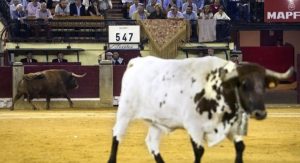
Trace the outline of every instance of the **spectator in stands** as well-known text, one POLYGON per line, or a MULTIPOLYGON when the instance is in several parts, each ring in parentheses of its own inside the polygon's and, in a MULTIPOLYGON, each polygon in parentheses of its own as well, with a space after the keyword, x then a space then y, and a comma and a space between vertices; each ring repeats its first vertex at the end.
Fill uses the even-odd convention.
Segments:
POLYGON ((22 4, 24 12, 25 11, 27 10, 28 0, 19 0, 20 4, 22 4))
POLYGON ((46 31, 47 37, 48 38, 50 38, 50 29, 48 24, 48 20, 53 18, 53 17, 49 9, 47 9, 47 5, 45 2, 41 3, 41 8, 37 10, 36 14, 36 18, 39 19, 43 20, 44 22, 37 23, 39 24, 35 26, 35 36, 38 37, 39 37, 40 32, 41 34, 41 29, 44 29, 45 33, 46 31))
POLYGON ((157 0, 148 0, 151 2, 147 4, 146 9, 149 14, 153 13, 154 11, 155 13, 155 7, 157 0))
POLYGON ((92 0, 82 0, 82 4, 86 7, 86 11, 91 4, 92 6, 92 0))
POLYGON ((66 59, 64 59, 64 54, 62 52, 58 52, 57 54, 57 58, 52 60, 53 63, 66 63, 69 61, 66 59))
POLYGON ((104 17, 105 19, 107 16, 107 12, 108 10, 113 8, 111 0, 99 0, 99 8, 100 12, 104 17))
POLYGON ((198 12, 199 12, 203 9, 205 2, 205 0, 192 0, 193 3, 196 4, 198 12))
POLYGON ((224 11, 222 5, 219 9, 219 11, 214 15, 214 19, 219 20, 224 20, 222 21, 217 21, 216 28, 216 37, 217 41, 227 41, 229 39, 230 35, 230 27, 228 23, 228 21, 223 21, 226 20, 230 20, 230 19, 224 11))
POLYGON ((48 21, 48 19, 52 19, 53 17, 50 10, 48 8, 47 10, 47 5, 44 1, 42 4, 41 2, 41 8, 37 10, 36 15, 35 15, 37 19, 45 19, 43 20, 48 21))
POLYGON ((58 16, 66 16, 70 15, 70 10, 68 0, 60 0, 60 3, 56 5, 55 10, 55 14, 53 15, 58 16))
POLYGON ((207 49, 207 56, 214 56, 215 54, 214 53, 214 49, 210 47, 207 49))
POLYGON ((114 51, 116 52, 113 52, 112 60, 112 64, 115 65, 124 65, 125 64, 124 59, 120 57, 118 52, 114 51))
POLYGON ((130 19, 129 14, 129 9, 132 4, 133 4, 133 0, 122 0, 122 8, 123 18, 128 19, 130 19))
POLYGON ((13 18, 13 12, 16 11, 16 7, 19 3, 20 5, 19 0, 13 0, 12 3, 11 5, 10 3, 10 13, 12 20, 13 18))
MULTIPOLYGON (((113 53, 111 52, 106 52, 105 55, 105 59, 108 60, 112 60, 113 58, 113 53)), ((102 59, 103 59, 103 58, 102 57, 102 59)))
POLYGON ((186 9, 187 10, 183 12, 184 19, 189 20, 197 20, 197 15, 195 11, 193 11, 193 7, 191 6, 187 6, 186 9))
POLYGON ((224 9, 222 5, 219 9, 219 10, 216 14, 215 12, 214 18, 218 20, 230 20, 230 19, 224 11, 224 9))
POLYGON ((198 11, 198 8, 196 4, 191 1, 193 0, 187 0, 182 6, 182 13, 184 13, 186 11, 188 6, 192 6, 192 11, 196 13, 197 15, 198 11))
POLYGON ((183 14, 179 11, 178 10, 176 6, 175 5, 171 7, 169 12, 167 14, 167 18, 170 19, 183 19, 184 18, 183 14))
POLYGON ((155 12, 151 13, 148 18, 151 19, 165 19, 166 17, 162 9, 161 5, 157 3, 155 6, 155 12))
POLYGON ((214 3, 210 5, 211 12, 214 14, 218 12, 221 5, 220 2, 220 0, 214 0, 214 3))
POLYGON ((194 7, 190 6, 187 6, 186 10, 183 14, 184 18, 185 19, 190 21, 191 37, 191 38, 196 40, 197 38, 197 16, 196 12, 191 9, 194 7))
POLYGON ((132 20, 142 20, 147 19, 147 18, 149 15, 145 9, 144 10, 144 5, 143 3, 139 3, 138 6, 137 10, 132 16, 132 20))
POLYGON ((27 17, 26 13, 23 8, 23 5, 22 4, 18 4, 16 7, 16 9, 13 13, 13 19, 15 23, 13 29, 14 32, 12 33, 14 34, 18 37, 28 37, 28 32, 25 31, 28 31, 28 26, 24 23, 24 19, 28 18, 27 17), (25 32, 21 33, 22 28, 25 32))
POLYGON ((249 0, 229 0, 227 10, 228 16, 232 18, 233 21, 238 21, 242 20, 247 22, 251 22, 250 21, 249 0))
POLYGON ((249 7, 250 5, 249 0, 240 0, 240 2, 238 4, 238 12, 239 10, 238 14, 239 18, 238 16, 238 20, 241 20, 246 22, 250 22, 250 9, 249 11, 250 7, 249 7))
POLYGON ((149 14, 153 14, 151 13, 155 12, 155 5, 157 4, 157 0, 148 0, 151 2, 147 4, 146 9, 149 14))
POLYGON ((237 54, 233 54, 230 56, 230 60, 235 63, 238 64, 239 64, 239 58, 237 54))
POLYGON ((25 63, 37 63, 37 61, 38 60, 34 59, 33 60, 32 53, 33 52, 29 51, 27 52, 26 53, 26 58, 21 59, 20 62, 25 63))
POLYGON ((37 10, 41 8, 41 4, 40 4, 39 0, 32 0, 32 1, 28 3, 27 8, 27 12, 28 16, 34 16, 32 17, 36 16, 36 14, 37 10))
POLYGON ((163 8, 165 12, 168 12, 171 7, 173 6, 177 6, 177 10, 180 11, 181 11, 183 2, 182 0, 164 0, 163 3, 163 8))
POLYGON ((85 7, 82 3, 82 0, 75 0, 75 2, 71 4, 70 5, 70 15, 73 16, 85 16, 86 14, 85 7))
POLYGON ((134 14, 137 10, 139 2, 139 0, 134 0, 132 5, 130 6, 129 11, 129 18, 132 18, 133 12, 134 14))
POLYGON ((204 6, 202 11, 201 11, 199 15, 199 19, 213 19, 213 15, 214 16, 212 12, 210 11, 210 7, 211 6, 207 5, 205 6, 204 6))
POLYGON ((98 0, 92 0, 91 3, 92 1, 92 5, 89 6, 87 12, 88 15, 93 16, 101 16, 101 14, 98 6, 99 6, 98 0))

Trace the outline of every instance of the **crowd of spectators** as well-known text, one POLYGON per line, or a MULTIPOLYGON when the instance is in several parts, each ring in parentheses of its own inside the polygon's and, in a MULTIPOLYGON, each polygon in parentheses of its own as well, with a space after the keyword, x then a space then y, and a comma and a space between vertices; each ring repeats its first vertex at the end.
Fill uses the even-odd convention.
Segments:
POLYGON ((154 19, 153 14, 156 10, 155 11, 155 6, 160 5, 160 15, 165 15, 165 17, 157 17, 160 18, 185 18, 181 15, 186 12, 189 5, 192 9, 192 12, 196 14, 197 18, 201 19, 203 18, 208 19, 213 18, 230 20, 236 22, 262 22, 263 18, 263 0, 163 0, 165 1, 157 0, 122 0, 123 6, 123 14, 124 18, 131 19, 136 19, 136 17, 132 17, 133 13, 137 12, 138 6, 143 6, 145 11, 142 15, 142 19, 148 19, 146 18, 154 19), (170 17, 167 16, 173 12, 173 15, 170 17), (178 11, 175 13, 174 9, 178 11), (205 13, 205 17, 202 15, 205 13), (146 13, 147 17, 144 16, 146 13))
MULTIPOLYGON (((198 18, 202 18, 201 14, 205 12, 208 15, 213 13, 213 17, 209 16, 207 18, 212 18, 216 17, 215 14, 219 14, 220 7, 225 15, 221 17, 234 21, 255 22, 261 22, 263 18, 263 6, 264 0, 162 0, 120 0, 123 6, 122 10, 124 18, 130 19, 167 18, 170 11, 176 8, 178 17, 176 18, 185 18, 180 16, 187 10, 188 6, 192 7, 192 12, 196 14, 198 18), (160 16, 155 16, 155 12, 160 16), (136 17, 133 17, 134 13, 136 17)), ((41 7, 44 2, 51 13, 51 15, 58 16, 68 15, 75 16, 85 16, 89 15, 96 16, 107 16, 107 11, 113 8, 112 0, 7 0, 10 4, 11 17, 18 4, 21 4, 27 16, 37 17, 37 12, 41 7)))
MULTIPOLYGON (((137 20, 152 19, 185 19, 191 21, 191 27, 194 34, 197 27, 197 19, 203 19, 229 20, 233 22, 237 21, 242 22, 261 22, 263 18, 262 14, 258 11, 263 8, 263 0, 119 0, 123 7, 122 6, 123 17, 127 19, 137 20)), ((21 36, 18 30, 21 29, 28 30, 29 27, 25 25, 23 20, 29 17, 43 20, 47 22, 50 19, 57 16, 102 16, 106 19, 108 12, 108 10, 113 8, 112 0, 8 0, 10 5, 10 10, 11 18, 16 22, 14 34, 22 37, 26 37, 26 33, 21 36)), ((49 30, 45 25, 43 28, 46 32, 48 37, 50 36, 49 30)), ((35 30, 36 36, 38 36, 38 30, 35 30)))
POLYGON ((27 17, 35 18, 40 18, 39 15, 38 11, 42 8, 42 5, 46 6, 47 12, 47 18, 51 18, 54 16, 101 16, 106 17, 107 13, 107 11, 113 7, 112 4, 111 0, 8 0, 10 5, 10 11, 12 19, 13 17, 13 13, 18 5, 22 5, 23 10, 25 13, 27 17), (50 11, 51 15, 52 16, 48 15, 48 11, 50 11))

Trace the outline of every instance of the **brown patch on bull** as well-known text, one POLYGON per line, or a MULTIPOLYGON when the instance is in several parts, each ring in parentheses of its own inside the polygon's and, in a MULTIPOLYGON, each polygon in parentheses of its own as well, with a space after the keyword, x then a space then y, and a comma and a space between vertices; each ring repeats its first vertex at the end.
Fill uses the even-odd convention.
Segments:
POLYGON ((203 89, 201 92, 196 94, 194 98, 194 99, 195 104, 197 101, 201 100, 201 99, 204 95, 205 94, 205 90, 203 89))
POLYGON ((215 133, 218 133, 218 129, 214 128, 216 129, 214 129, 215 133))
POLYGON ((195 81, 196 83, 196 79, 192 77, 191 80, 192 85, 195 81))
POLYGON ((201 116, 203 112, 208 112, 208 119, 211 119, 212 118, 212 114, 217 111, 217 108, 219 104, 218 104, 216 100, 203 98, 198 102, 198 104, 196 108, 197 112, 200 113, 201 116))
POLYGON ((163 101, 159 103, 159 107, 162 108, 162 106, 167 102, 163 101))

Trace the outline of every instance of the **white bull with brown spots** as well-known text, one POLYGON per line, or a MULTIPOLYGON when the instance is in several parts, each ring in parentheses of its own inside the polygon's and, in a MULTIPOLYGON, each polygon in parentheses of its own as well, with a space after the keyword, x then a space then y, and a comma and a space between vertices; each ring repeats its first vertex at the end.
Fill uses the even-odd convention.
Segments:
POLYGON ((279 80, 289 78, 293 73, 293 68, 291 68, 285 73, 279 73, 268 70, 256 64, 248 64, 236 65, 235 63, 215 57, 194 58, 179 60, 166 60, 153 57, 145 57, 131 60, 123 77, 121 94, 117 116, 116 123, 113 129, 113 139, 111 153, 108 163, 115 163, 117 160, 117 155, 118 145, 126 130, 130 121, 134 119, 143 119, 148 122, 150 126, 148 134, 146 138, 146 143, 150 152, 154 156, 156 163, 162 163, 164 162, 159 150, 160 139, 163 132, 170 132, 176 129, 185 129, 190 136, 195 158, 195 163, 199 163, 204 152, 203 146, 206 142, 209 146, 215 145, 227 137, 234 142, 236 150, 236 157, 235 161, 239 163, 243 162, 242 156, 245 146, 243 142, 243 135, 239 130, 243 121, 243 114, 251 115, 257 119, 264 119, 267 115, 264 104, 263 97, 265 88, 275 87, 279 80))

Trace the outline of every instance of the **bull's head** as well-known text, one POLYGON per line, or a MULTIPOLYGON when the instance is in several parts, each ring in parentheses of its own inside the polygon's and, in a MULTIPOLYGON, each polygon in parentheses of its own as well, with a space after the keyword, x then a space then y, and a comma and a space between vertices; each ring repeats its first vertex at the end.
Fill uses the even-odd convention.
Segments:
POLYGON ((67 89, 77 89, 79 86, 77 82, 77 78, 81 78, 85 76, 87 74, 85 73, 81 75, 75 74, 76 73, 71 73, 71 76, 70 74, 67 86, 67 89))
POLYGON ((292 76, 294 70, 292 67, 284 73, 280 73, 269 70, 255 64, 244 64, 239 66, 233 71, 228 73, 224 76, 223 80, 225 84, 225 87, 230 87, 232 96, 234 90, 235 98, 234 96, 236 102, 240 103, 241 107, 249 114, 259 120, 265 119, 267 115, 265 108, 264 101, 264 94, 266 88, 273 88, 277 86, 279 80, 287 79, 292 76))

